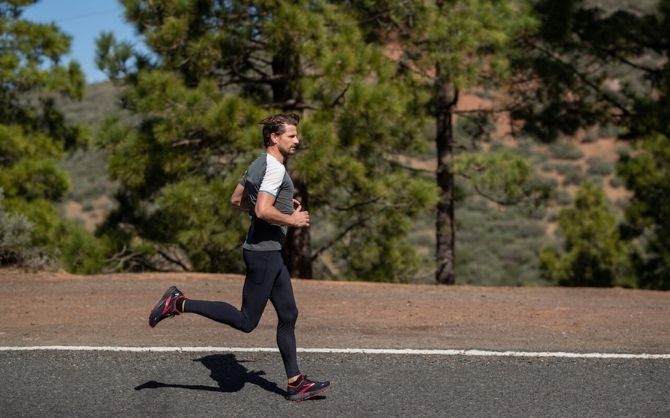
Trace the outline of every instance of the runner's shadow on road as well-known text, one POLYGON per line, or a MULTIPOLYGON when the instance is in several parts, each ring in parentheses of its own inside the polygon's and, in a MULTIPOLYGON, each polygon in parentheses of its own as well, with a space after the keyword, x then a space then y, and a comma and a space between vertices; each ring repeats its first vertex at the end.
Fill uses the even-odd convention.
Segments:
POLYGON ((263 371, 251 371, 242 365, 246 361, 237 359, 234 354, 215 354, 192 360, 201 363, 211 371, 210 375, 213 380, 217 382, 218 386, 193 385, 185 384, 162 383, 155 381, 150 381, 135 387, 135 390, 166 388, 173 388, 231 393, 240 391, 246 383, 254 384, 265 390, 282 396, 286 396, 286 392, 278 387, 276 383, 271 382, 262 377, 266 373, 263 371))

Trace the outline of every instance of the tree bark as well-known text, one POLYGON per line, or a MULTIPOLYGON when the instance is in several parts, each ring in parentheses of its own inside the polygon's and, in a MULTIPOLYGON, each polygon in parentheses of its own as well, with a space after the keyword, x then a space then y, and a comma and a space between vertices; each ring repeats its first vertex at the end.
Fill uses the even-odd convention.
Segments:
POLYGON ((455 284, 455 228, 454 205, 454 178, 450 165, 453 155, 454 142, 453 133, 453 122, 454 112, 458 99, 458 90, 454 88, 452 84, 442 78, 441 69, 439 64, 436 68, 436 78, 434 84, 433 97, 434 115, 436 122, 436 138, 437 163, 436 180, 441 194, 437 205, 436 226, 436 270, 435 277, 437 282, 441 284, 455 284))
MULTIPOLYGON (((312 278, 311 239, 309 228, 290 228, 287 235, 284 247, 284 256, 287 266, 292 277, 307 278, 312 278)), ((307 186, 299 177, 293 179, 295 189, 295 193, 294 197, 302 203, 303 210, 308 210, 309 196, 307 186)))

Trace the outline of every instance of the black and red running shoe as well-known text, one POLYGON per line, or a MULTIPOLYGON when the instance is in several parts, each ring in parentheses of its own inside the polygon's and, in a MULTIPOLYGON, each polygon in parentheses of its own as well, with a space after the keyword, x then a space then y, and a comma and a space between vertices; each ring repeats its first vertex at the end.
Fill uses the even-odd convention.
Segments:
POLYGON ((287 393, 286 399, 293 401, 300 401, 309 399, 319 395, 325 391, 330 386, 330 382, 327 381, 323 382, 318 382, 310 380, 304 375, 300 375, 297 381, 292 384, 288 384, 287 389, 287 393))
POLYGON ((149 324, 151 327, 155 327, 157 323, 166 318, 170 318, 181 313, 176 308, 176 303, 186 299, 182 292, 178 290, 175 286, 170 286, 160 300, 151 311, 149 318, 149 324))

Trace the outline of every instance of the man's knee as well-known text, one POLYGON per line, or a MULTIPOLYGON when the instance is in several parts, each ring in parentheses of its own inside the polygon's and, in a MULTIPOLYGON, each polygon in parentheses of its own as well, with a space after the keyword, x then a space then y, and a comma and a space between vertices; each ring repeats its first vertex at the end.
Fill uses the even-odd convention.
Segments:
POLYGON ((252 332, 258 325, 260 321, 260 317, 258 318, 250 318, 245 316, 239 328, 239 330, 243 332, 248 333, 252 332))
POLYGON ((288 324, 295 324, 297 321, 298 315, 299 313, 297 307, 296 307, 282 311, 281 315, 279 315, 279 319, 281 323, 288 324))

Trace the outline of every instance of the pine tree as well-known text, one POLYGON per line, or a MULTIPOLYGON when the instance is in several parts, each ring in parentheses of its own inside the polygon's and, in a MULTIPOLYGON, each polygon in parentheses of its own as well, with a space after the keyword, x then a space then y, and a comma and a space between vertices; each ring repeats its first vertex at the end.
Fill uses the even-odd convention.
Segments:
POLYGON ((495 86, 508 77, 509 51, 516 36, 533 27, 534 21, 529 15, 525 1, 507 2, 480 0, 437 1, 385 1, 365 0, 350 2, 358 11, 362 25, 376 41, 400 50, 399 62, 411 76, 417 88, 426 92, 429 100, 416 104, 435 121, 436 177, 439 194, 436 223, 436 279, 438 283, 455 284, 456 221, 454 213, 456 193, 454 174, 465 175, 475 182, 476 190, 486 197, 494 197, 489 192, 497 195, 496 200, 502 203, 516 202, 525 192, 522 187, 530 173, 529 165, 514 154, 478 153, 465 153, 459 156, 456 152, 458 146, 454 131, 454 125, 460 96, 464 90, 484 85, 495 86))
POLYGON ((31 225, 31 246, 43 247, 55 255, 55 248, 65 243, 67 238, 57 232, 63 223, 54 204, 62 198, 70 186, 69 177, 56 165, 64 152, 73 149, 86 141, 86 131, 83 127, 68 124, 56 106, 55 101, 58 96, 73 99, 81 98, 84 85, 84 77, 77 62, 62 63, 62 57, 69 52, 70 39, 53 24, 39 24, 22 19, 24 9, 36 2, 33 0, 0 0, 0 48, 2 55, 0 66, 0 186, 4 193, 3 206, 8 213, 19 214, 31 225))
POLYGON ((632 261, 636 269, 639 286, 645 288, 670 290, 670 212, 670 142, 668 137, 657 134, 635 142, 635 155, 625 155, 619 164, 618 173, 625 179, 626 187, 635 192, 626 210, 626 221, 623 232, 629 237, 639 237, 642 245, 632 254, 632 261))
POLYGON ((399 280, 408 279, 420 263, 416 252, 405 242, 414 218, 432 205, 434 188, 428 179, 399 168, 388 155, 400 148, 410 149, 418 145, 422 120, 407 109, 415 93, 395 77, 397 68, 378 47, 365 42, 355 20, 339 2, 313 1, 150 1, 124 0, 127 18, 139 31, 154 57, 141 56, 106 34, 99 38, 99 62, 113 78, 129 86, 125 105, 143 119, 135 129, 110 123, 106 142, 113 152, 109 172, 122 183, 119 208, 109 225, 127 225, 126 243, 137 237, 156 249, 177 243, 197 269, 219 270, 239 268, 239 255, 234 251, 243 239, 244 223, 228 209, 227 198, 244 168, 262 146, 257 123, 267 112, 296 111, 303 115, 299 129, 303 137, 303 149, 288 165, 301 203, 316 218, 315 228, 321 228, 318 248, 313 248, 311 230, 294 230, 287 239, 289 266, 294 276, 312 277, 312 263, 327 251, 339 257, 334 275, 354 275, 361 278, 399 280))
POLYGON ((617 219, 613 212, 607 205, 607 200, 602 189, 591 183, 586 183, 578 190, 573 207, 561 210, 558 221, 560 229, 565 237, 564 252, 559 252, 552 248, 543 248, 540 253, 541 268, 546 278, 561 285, 576 286, 595 286, 604 287, 616 285, 630 286, 634 284, 628 259, 629 249, 628 245, 620 239, 617 219))

